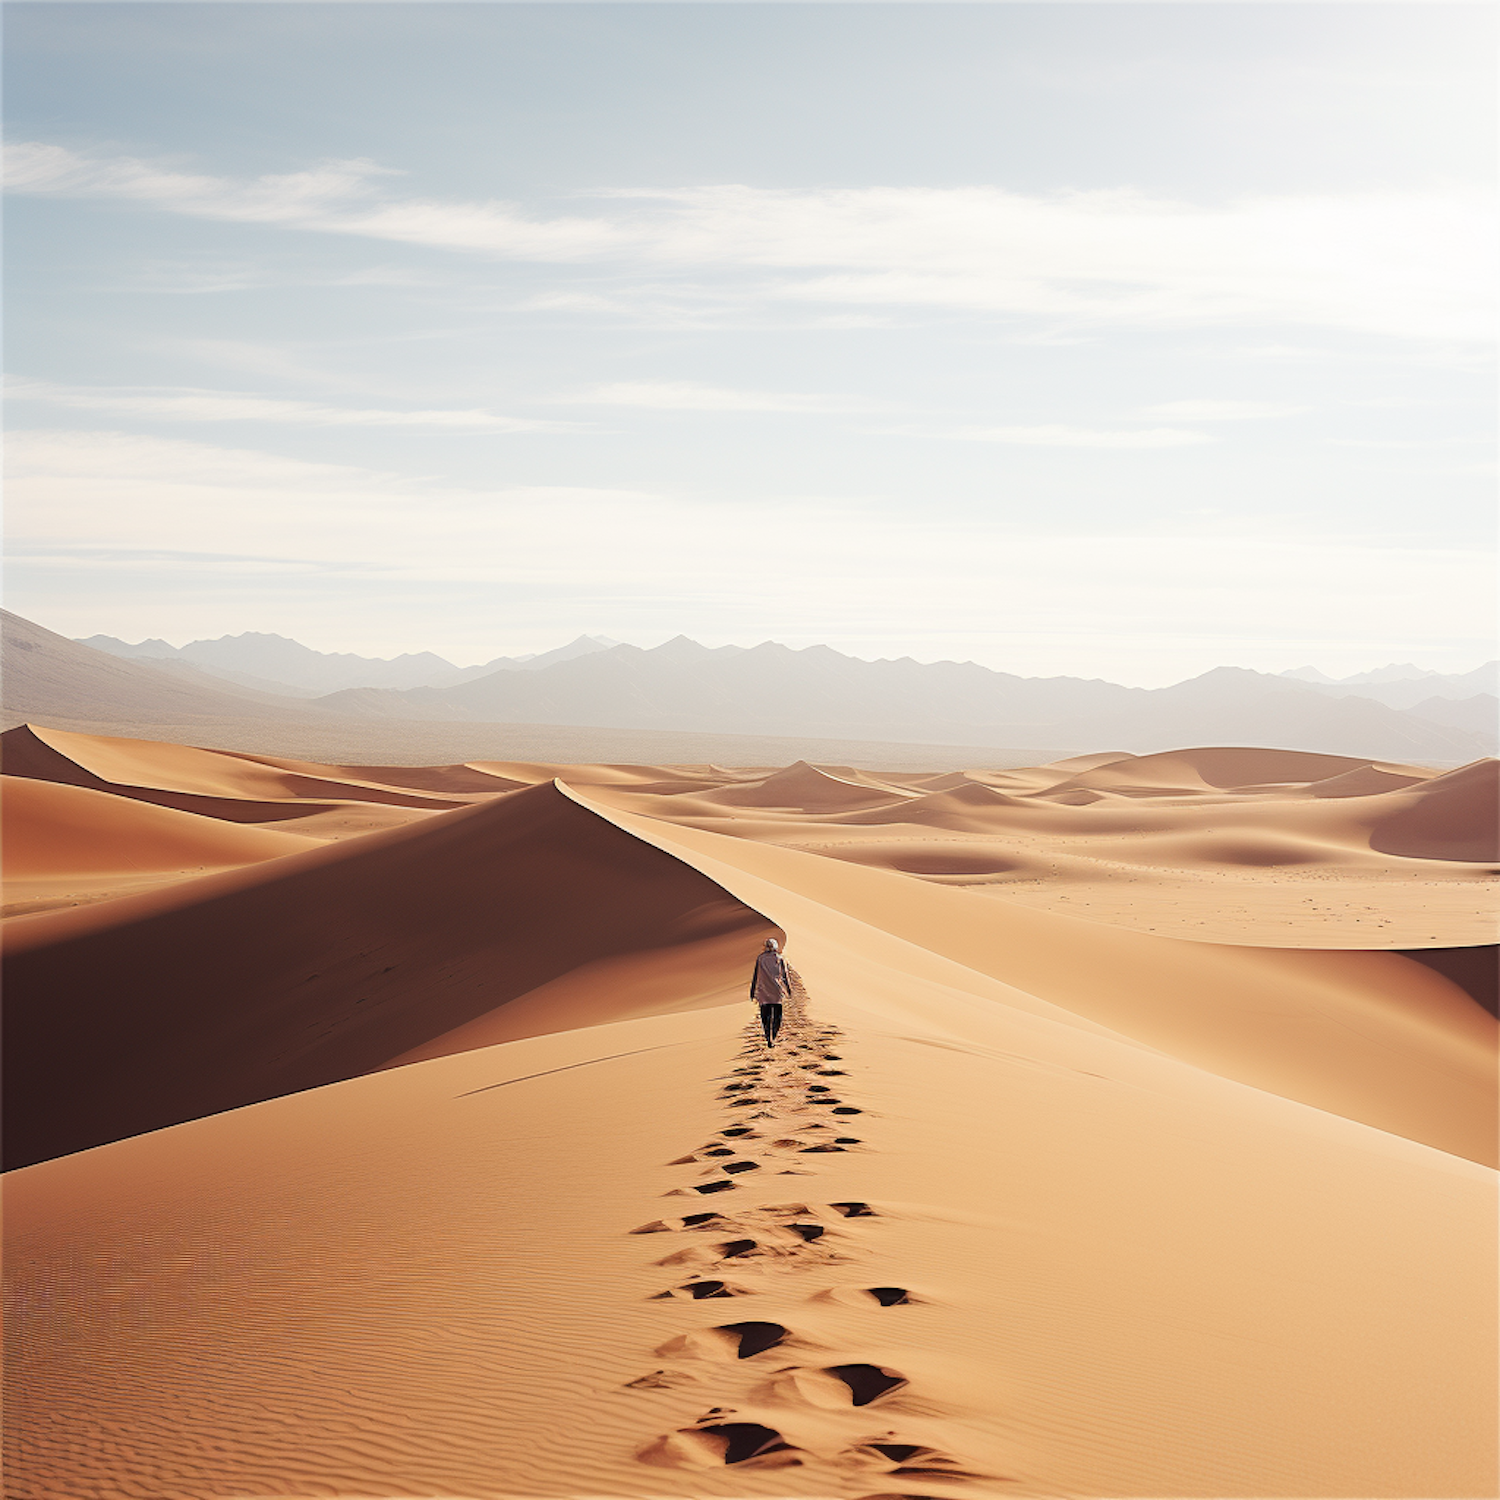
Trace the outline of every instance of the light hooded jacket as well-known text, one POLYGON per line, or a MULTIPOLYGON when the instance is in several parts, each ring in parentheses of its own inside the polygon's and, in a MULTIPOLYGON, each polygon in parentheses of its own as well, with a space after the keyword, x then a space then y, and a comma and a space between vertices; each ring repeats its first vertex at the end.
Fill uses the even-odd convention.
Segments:
POLYGON ((751 998, 758 1004, 784 1004, 790 995, 790 982, 786 964, 779 953, 764 949, 758 956, 752 976, 750 991, 751 998))

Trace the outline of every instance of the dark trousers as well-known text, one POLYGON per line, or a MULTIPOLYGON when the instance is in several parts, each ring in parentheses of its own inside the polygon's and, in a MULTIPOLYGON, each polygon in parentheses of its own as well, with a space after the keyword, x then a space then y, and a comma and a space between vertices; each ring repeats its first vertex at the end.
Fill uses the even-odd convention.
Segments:
POLYGON ((760 1008, 761 1022, 764 1030, 767 1043, 773 1044, 781 1026, 783 1013, 783 1004, 778 1003, 761 1003, 760 1008))

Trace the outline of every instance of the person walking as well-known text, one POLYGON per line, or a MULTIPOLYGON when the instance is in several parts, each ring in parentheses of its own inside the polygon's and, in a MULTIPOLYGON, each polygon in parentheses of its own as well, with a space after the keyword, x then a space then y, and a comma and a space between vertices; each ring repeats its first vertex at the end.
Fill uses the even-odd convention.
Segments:
POLYGON ((780 953, 777 939, 766 939, 763 951, 757 957, 751 978, 750 997, 759 1005, 761 1022, 768 1046, 773 1045, 782 1023, 784 1002, 790 997, 790 980, 787 965, 780 953))

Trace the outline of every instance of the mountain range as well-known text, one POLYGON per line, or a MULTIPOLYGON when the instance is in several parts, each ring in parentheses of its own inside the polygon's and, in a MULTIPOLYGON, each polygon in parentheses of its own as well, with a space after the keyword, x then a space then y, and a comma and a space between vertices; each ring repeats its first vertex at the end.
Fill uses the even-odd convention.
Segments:
POLYGON ((373 687, 395 689, 453 686, 499 670, 533 670, 619 644, 607 638, 583 635, 567 645, 545 653, 496 658, 484 664, 461 668, 430 652, 403 654, 392 659, 370 658, 348 653, 323 653, 276 634, 246 632, 241 635, 191 641, 181 649, 155 637, 133 644, 105 634, 79 639, 78 643, 120 658, 174 666, 184 663, 199 671, 259 690, 312 698, 347 688, 373 687))
POLYGON ((1082 677, 1026 678, 969 663, 857 660, 826 646, 706 647, 681 636, 649 650, 584 636, 553 652, 462 669, 427 653, 384 660, 318 653, 284 637, 252 634, 172 649, 164 642, 72 641, 7 614, 5 706, 11 718, 173 723, 230 716, 374 725, 421 722, 611 726, 617 728, 1001 746, 1039 745, 1145 753, 1192 744, 1236 744, 1455 764, 1497 751, 1496 663, 1465 675, 1387 675, 1423 669, 1386 668, 1367 682, 1326 682, 1224 666, 1164 689, 1142 689, 1082 677), (384 670, 397 677, 431 673, 437 680, 406 687, 364 685, 316 693, 315 681, 384 670), (1412 707, 1393 707, 1371 693, 1414 686, 1422 696, 1412 707))
POLYGON ((1400 709, 1414 708, 1442 722, 1444 712, 1434 706, 1438 700, 1461 701, 1479 695, 1496 695, 1500 690, 1500 663, 1491 661, 1465 674, 1444 674, 1407 664, 1397 664, 1339 679, 1332 679, 1312 667, 1299 668, 1279 675, 1308 683, 1331 695, 1364 697, 1400 709))
POLYGON ((780 645, 709 648, 681 636, 649 651, 626 644, 577 656, 532 673, 496 672, 448 688, 351 689, 319 699, 321 707, 362 716, 606 724, 756 734, 806 734, 1006 745, 1045 743, 1146 752, 1193 743, 1270 746, 1404 758, 1466 759, 1493 751, 1499 705, 1493 691, 1397 709, 1366 696, 1330 692, 1316 684, 1227 666, 1164 689, 1130 688, 1096 679, 1020 677, 969 663, 858 660, 821 645, 797 650, 780 645))

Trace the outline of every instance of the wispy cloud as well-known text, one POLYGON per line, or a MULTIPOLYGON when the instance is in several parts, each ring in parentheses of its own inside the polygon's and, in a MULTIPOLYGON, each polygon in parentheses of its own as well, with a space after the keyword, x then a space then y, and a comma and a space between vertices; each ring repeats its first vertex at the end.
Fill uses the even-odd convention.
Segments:
POLYGON ((6 399, 38 402, 74 409, 108 412, 150 421, 189 423, 253 422, 325 427, 398 427, 497 432, 555 432, 580 430, 580 424, 539 419, 508 417, 477 409, 402 410, 398 409, 363 409, 229 392, 182 388, 76 387, 10 376, 5 384, 6 399))
POLYGON ((316 274, 301 270, 267 269, 264 265, 245 261, 226 263, 156 261, 144 266, 135 286, 157 294, 199 296, 257 290, 295 288, 417 288, 439 284, 439 278, 413 268, 388 266, 368 266, 335 273, 316 274))
POLYGON ((1181 642, 1185 633, 1241 648, 1257 634, 1246 622, 1270 620, 1285 641, 1402 640, 1416 654, 1486 637, 1493 558, 1474 549, 1429 547, 1406 535, 1386 547, 1292 530, 1259 534, 1047 532, 1040 519, 932 509, 916 529, 899 517, 817 494, 754 496, 733 507, 660 492, 572 487, 466 488, 361 468, 158 437, 70 431, 17 433, 11 444, 11 550, 19 565, 75 578, 76 613, 110 589, 131 633, 160 633, 152 591, 172 571, 216 610, 228 597, 251 629, 272 598, 290 598, 295 580, 312 580, 334 631, 352 604, 381 631, 404 606, 404 648, 457 598, 484 602, 483 628, 523 637, 541 608, 561 628, 605 606, 618 635, 671 633, 705 619, 733 637, 795 636, 807 641, 947 637, 956 642, 995 642, 996 665, 1054 634, 1096 667, 1113 650, 1128 656, 1146 639, 1181 642), (769 571, 744 567, 745 536, 796 537, 769 571))
POLYGON ((680 411, 719 412, 836 413, 866 412, 872 409, 873 403, 856 398, 833 395, 736 390, 685 382, 621 382, 607 385, 563 399, 579 403, 680 411))
POLYGON ((1143 409, 1145 416, 1173 421, 1189 421, 1214 422, 1271 419, 1302 413, 1307 408, 1283 403, 1208 399, 1186 399, 1153 405, 1143 409))
POLYGON ((592 214, 538 215, 510 202, 445 200, 398 194, 391 171, 367 160, 329 162, 298 172, 242 180, 196 173, 128 157, 86 156, 46 143, 22 143, 8 151, 8 181, 13 192, 123 201, 202 218, 279 226, 495 257, 557 264, 636 263, 649 270, 740 275, 743 295, 831 307, 898 307, 989 313, 1079 327, 1303 326, 1427 340, 1488 341, 1492 328, 1494 212, 1488 196, 1463 191, 1258 197, 1208 205, 1158 198, 1129 189, 1022 194, 991 186, 790 191, 734 185, 612 192, 592 214))
POLYGON ((955 440, 1037 447, 1101 449, 1157 449, 1193 446, 1214 441, 1209 435, 1193 430, 1165 428, 1094 429, 1061 424, 951 428, 945 431, 931 431, 914 428, 890 429, 902 434, 955 440))
POLYGON ((1479 446, 1488 451, 1493 448, 1493 439, 1489 433, 1478 433, 1471 435, 1456 435, 1415 438, 1383 438, 1379 439, 1331 437, 1323 439, 1329 446, 1355 448, 1430 450, 1466 446, 1479 446))
POLYGON ((379 181, 403 174, 365 159, 327 161, 305 171, 238 179, 191 173, 129 157, 88 157, 51 144, 18 142, 5 152, 5 187, 13 192, 122 199, 201 218, 295 227, 400 242, 550 261, 588 259, 630 237, 603 220, 584 218, 529 219, 509 204, 381 198, 376 191, 379 181))

